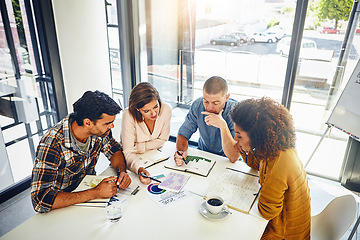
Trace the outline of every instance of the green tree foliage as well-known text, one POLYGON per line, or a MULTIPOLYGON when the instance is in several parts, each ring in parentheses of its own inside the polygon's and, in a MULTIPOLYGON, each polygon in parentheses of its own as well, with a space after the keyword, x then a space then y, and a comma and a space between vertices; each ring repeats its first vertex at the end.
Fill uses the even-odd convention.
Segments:
POLYGON ((26 39, 25 37, 25 33, 24 29, 22 16, 20 7, 19 0, 12 0, 12 4, 13 8, 15 21, 16 23, 18 35, 19 37, 20 45, 26 49, 27 49, 26 39))
POLYGON ((267 28, 269 28, 273 26, 279 25, 280 23, 280 21, 275 19, 273 19, 268 23, 267 28))
POLYGON ((327 19, 330 20, 334 20, 335 22, 335 26, 333 27, 337 28, 339 20, 348 20, 352 7, 354 0, 319 0, 315 5, 314 9, 316 14, 316 15, 320 21, 323 21, 327 19))

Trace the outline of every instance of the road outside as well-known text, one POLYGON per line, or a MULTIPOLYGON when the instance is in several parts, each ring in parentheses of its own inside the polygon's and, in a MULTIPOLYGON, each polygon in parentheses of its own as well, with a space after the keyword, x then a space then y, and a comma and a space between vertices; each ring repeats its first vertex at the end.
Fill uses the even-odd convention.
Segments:
MULTIPOLYGON (((223 76, 231 83, 230 92, 236 99, 241 100, 246 98, 268 96, 281 101, 288 58, 280 56, 276 51, 277 43, 248 43, 233 47, 221 45, 213 45, 209 44, 198 46, 195 52, 195 79, 206 79, 207 76, 218 75, 223 76)), ((305 31, 303 36, 316 42, 318 49, 329 50, 334 50, 334 55, 330 62, 307 60, 301 60, 298 66, 298 76, 302 76, 305 80, 307 77, 311 80, 296 84, 292 100, 292 113, 296 122, 297 128, 307 128, 311 126, 321 131, 323 129, 329 113, 324 110, 326 104, 328 100, 329 87, 333 79, 344 35, 345 34, 321 34, 316 31, 305 31), (318 86, 311 83, 312 79, 325 79, 327 84, 318 86)), ((347 82, 359 58, 360 50, 360 35, 356 34, 354 39, 346 69, 343 83, 347 82)), ((201 90, 202 80, 195 87, 198 85, 201 90)))

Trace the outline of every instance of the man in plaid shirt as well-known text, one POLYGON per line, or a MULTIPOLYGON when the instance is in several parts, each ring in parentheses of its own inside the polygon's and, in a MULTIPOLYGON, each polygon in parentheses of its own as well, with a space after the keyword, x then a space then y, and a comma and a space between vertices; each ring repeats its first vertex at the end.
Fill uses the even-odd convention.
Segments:
POLYGON ((117 186, 122 189, 127 188, 132 181, 126 172, 126 166, 121 146, 111 135, 111 130, 114 126, 113 122, 116 116, 121 110, 120 106, 106 94, 98 91, 92 92, 87 90, 82 97, 73 104, 73 108, 74 112, 67 116, 48 131, 42 138, 38 146, 32 173, 31 193, 32 203, 36 212, 49 212, 50 210, 60 208, 95 199, 102 198, 109 198, 115 195, 117 191, 117 186), (96 187, 89 190, 78 192, 72 192, 87 174, 96 174, 94 169, 101 151, 109 160, 114 169, 120 171, 120 177, 110 177, 106 178, 96 187))

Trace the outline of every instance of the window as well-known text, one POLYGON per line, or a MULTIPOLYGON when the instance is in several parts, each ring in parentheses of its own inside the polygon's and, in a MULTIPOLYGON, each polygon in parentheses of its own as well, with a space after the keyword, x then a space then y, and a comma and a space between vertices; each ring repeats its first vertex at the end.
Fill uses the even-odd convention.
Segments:
POLYGON ((122 83, 120 58, 119 39, 119 34, 117 12, 117 5, 116 0, 105 0, 106 11, 107 25, 108 39, 110 60, 110 67, 113 96, 114 99, 117 99, 118 103, 123 107, 124 106, 123 97, 123 88, 122 83))
MULTIPOLYGON (((347 66, 337 66, 345 30, 348 23, 347 20, 336 21, 329 19, 319 21, 314 7, 308 7, 304 1, 239 1, 235 0, 215 1, 196 0, 184 1, 151 1, 139 0, 139 7, 139 26, 145 24, 146 34, 140 34, 140 44, 145 47, 140 55, 146 55, 146 61, 140 62, 146 68, 146 74, 140 81, 150 81, 159 91, 162 98, 173 105, 173 113, 171 134, 175 136, 184 119, 190 105, 197 98, 202 96, 202 87, 205 80, 214 75, 222 76, 229 81, 231 97, 239 101, 248 98, 256 98, 268 96, 280 102, 288 102, 297 130, 299 155, 305 164, 327 126, 325 123, 341 89, 346 83, 359 58, 360 40, 357 34, 351 47, 347 66), (295 48, 291 41, 294 27, 299 30, 294 38, 300 44, 299 62, 292 63, 287 58, 294 58, 295 48), (226 43, 228 36, 238 31, 247 37, 237 44, 226 43), (338 34, 322 34, 321 26, 337 25, 338 34), (295 84, 293 89, 288 80, 292 78, 290 69, 295 69, 294 74, 295 84), (336 94, 329 90, 336 85, 336 94), (302 8, 307 8, 307 16, 302 8), (305 25, 303 32, 301 23, 305 25), (340 80, 335 76, 341 76, 340 80)), ((347 136, 333 129, 332 133, 324 142, 325 149, 333 149, 336 144, 336 154, 319 148, 308 168, 312 172, 332 178, 338 179, 347 140, 347 136), (324 163, 330 159, 332 164, 324 163), (331 166, 331 170, 322 166, 331 166)), ((198 135, 194 134, 192 140, 197 141, 198 135)), ((317 0, 309 4, 320 4, 317 0)))
POLYGON ((45 66, 46 57, 39 48, 37 31, 35 21, 33 17, 33 7, 29 1, 19 0, 6 0, 1 2, 0 35, 0 129, 0 148, 1 152, 0 161, 1 168, 3 172, 0 184, 0 194, 1 196, 11 189, 25 181, 29 181, 30 177, 37 144, 40 138, 48 128, 57 122, 57 111, 54 96, 51 73, 45 66))

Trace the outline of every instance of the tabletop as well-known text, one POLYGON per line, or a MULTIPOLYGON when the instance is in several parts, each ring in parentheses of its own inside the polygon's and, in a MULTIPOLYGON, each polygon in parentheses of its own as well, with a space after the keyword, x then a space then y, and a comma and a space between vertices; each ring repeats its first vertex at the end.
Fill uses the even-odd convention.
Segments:
MULTIPOLYGON (((124 211, 122 218, 116 223, 107 222, 104 208, 98 207, 91 207, 73 206, 54 210, 44 214, 37 214, 5 235, 1 239, 43 239, 109 239, 113 238, 132 239, 182 239, 228 239, 235 236, 239 239, 260 239, 268 221, 261 217, 257 209, 256 202, 248 215, 231 209, 231 214, 220 220, 207 219, 201 215, 199 210, 204 200, 201 196, 205 194, 206 189, 217 176, 224 172, 227 167, 248 168, 245 163, 241 162, 232 163, 226 158, 190 147, 187 154, 205 157, 216 161, 215 165, 208 176, 204 177, 189 173, 180 172, 190 177, 184 188, 187 194, 183 199, 167 206, 161 207, 148 195, 146 185, 141 184, 135 174, 130 174, 133 180, 132 185, 139 185, 141 190, 136 195, 132 196, 124 211)), ((176 147, 174 142, 166 142, 162 150, 171 156, 168 161, 174 161, 173 157, 176 147)), ((152 174, 172 171, 164 167, 164 162, 149 167, 148 171, 152 174)), ((109 174, 113 169, 109 168, 102 174, 109 174)))

